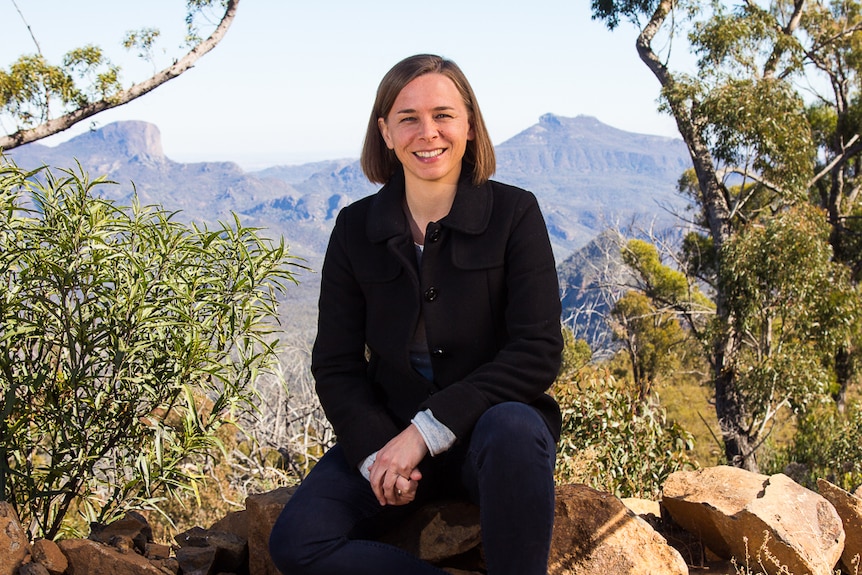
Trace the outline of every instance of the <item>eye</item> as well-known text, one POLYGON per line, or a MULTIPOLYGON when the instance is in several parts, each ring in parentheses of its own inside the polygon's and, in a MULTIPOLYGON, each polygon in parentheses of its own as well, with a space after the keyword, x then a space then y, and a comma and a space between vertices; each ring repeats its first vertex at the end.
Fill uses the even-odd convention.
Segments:
POLYGON ((437 114, 436 118, 441 119, 451 119, 453 116, 451 114, 447 113, 441 113, 437 114))

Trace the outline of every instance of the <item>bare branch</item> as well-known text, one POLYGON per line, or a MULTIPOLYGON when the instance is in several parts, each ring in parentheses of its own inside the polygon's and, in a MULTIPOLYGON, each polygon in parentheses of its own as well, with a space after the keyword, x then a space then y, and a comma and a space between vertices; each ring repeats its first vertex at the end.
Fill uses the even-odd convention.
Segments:
POLYGON ((37 52, 40 56, 42 53, 41 48, 33 32, 31 27, 24 16, 17 3, 16 0, 11 0, 13 5, 27 28, 28 32, 36 47, 37 52))
POLYGON ((845 163, 862 150, 862 140, 860 140, 859 134, 855 134, 844 146, 840 154, 839 154, 817 174, 808 182, 808 188, 812 187, 821 179, 831 173, 834 168, 845 163))

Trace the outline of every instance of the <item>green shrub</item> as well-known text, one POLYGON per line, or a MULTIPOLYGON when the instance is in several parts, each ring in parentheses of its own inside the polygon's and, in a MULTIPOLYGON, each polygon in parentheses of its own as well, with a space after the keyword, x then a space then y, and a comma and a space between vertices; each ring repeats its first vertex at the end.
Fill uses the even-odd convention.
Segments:
POLYGON ((218 449, 217 429, 254 404, 253 380, 274 358, 277 299, 292 276, 293 263, 283 243, 274 245, 238 221, 209 228, 181 224, 161 208, 134 206, 126 210, 94 195, 94 186, 106 183, 72 171, 27 173, 0 161, 0 497, 12 503, 31 536, 55 537, 81 521, 109 521, 130 508, 156 508, 163 498, 194 491, 200 475, 188 457, 218 449))
POLYGON ((675 423, 668 422, 664 410, 651 402, 638 402, 637 393, 621 387, 606 370, 588 366, 573 376, 561 378, 554 386, 554 395, 560 404, 563 415, 563 430, 558 452, 556 478, 558 482, 579 482, 621 497, 640 497, 653 498, 658 495, 666 478, 675 471, 695 466, 688 455, 693 447, 692 436, 675 423))
POLYGON ((816 491, 817 478, 823 478, 848 491, 854 491, 862 482, 862 413, 862 404, 858 401, 849 401, 843 412, 839 411, 835 403, 827 400, 822 402, 797 420, 796 433, 788 446, 779 450, 764 472, 771 473, 785 473, 799 483, 816 491))

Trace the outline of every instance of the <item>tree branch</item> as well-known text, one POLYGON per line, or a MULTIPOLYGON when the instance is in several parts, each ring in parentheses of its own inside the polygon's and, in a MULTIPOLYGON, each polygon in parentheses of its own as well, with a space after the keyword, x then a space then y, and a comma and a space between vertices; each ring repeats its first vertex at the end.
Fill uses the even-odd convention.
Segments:
POLYGON ((808 182, 808 189, 812 188, 819 180, 831 173, 834 168, 847 162, 854 156, 862 151, 862 141, 859 134, 854 134, 846 144, 838 155, 808 182))
POLYGON ((217 27, 209 37, 195 46, 182 58, 145 81, 136 84, 114 96, 91 103, 30 129, 20 130, 12 134, 0 137, 0 150, 9 150, 61 132, 82 121, 106 110, 118 107, 144 95, 172 79, 177 77, 193 67, 197 60, 212 50, 223 38, 234 20, 239 0, 228 0, 225 13, 217 27))
POLYGON ((27 28, 28 32, 36 47, 37 53, 41 55, 42 53, 41 48, 33 32, 31 27, 24 16, 16 1, 15 0, 11 0, 13 5, 24 23, 25 27, 27 28))

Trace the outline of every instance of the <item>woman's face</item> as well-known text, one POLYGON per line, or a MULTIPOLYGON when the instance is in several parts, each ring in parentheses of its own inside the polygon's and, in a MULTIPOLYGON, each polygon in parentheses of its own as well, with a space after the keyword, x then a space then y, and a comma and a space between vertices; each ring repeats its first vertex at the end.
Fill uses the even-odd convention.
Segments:
POLYGON ((387 116, 378 120, 379 129, 386 144, 393 151, 403 166, 407 185, 435 182, 456 185, 460 174, 461 162, 466 150, 467 142, 474 137, 467 109, 455 84, 446 76, 435 72, 416 77, 401 90, 387 116))

